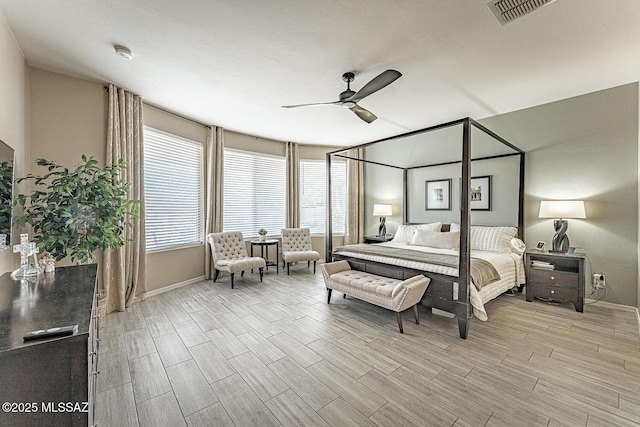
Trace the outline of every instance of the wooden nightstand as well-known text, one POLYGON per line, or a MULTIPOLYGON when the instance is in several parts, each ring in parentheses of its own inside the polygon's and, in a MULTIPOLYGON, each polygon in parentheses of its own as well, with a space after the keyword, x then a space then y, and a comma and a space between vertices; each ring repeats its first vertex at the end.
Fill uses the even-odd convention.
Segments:
POLYGON ((563 302, 569 302, 573 304, 576 311, 583 313, 585 293, 585 256, 581 254, 568 254, 553 252, 545 252, 531 251, 526 253, 526 300, 531 301, 535 298, 563 302))
POLYGON ((393 238, 393 236, 365 236, 364 239, 364 243, 370 244, 375 243, 381 243, 391 241, 393 238))

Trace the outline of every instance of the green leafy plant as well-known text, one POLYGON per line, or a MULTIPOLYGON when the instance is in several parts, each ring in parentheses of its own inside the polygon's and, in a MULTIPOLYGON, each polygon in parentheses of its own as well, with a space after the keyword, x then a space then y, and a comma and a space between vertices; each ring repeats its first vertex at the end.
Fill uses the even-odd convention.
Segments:
MULTIPOLYGON (((13 177, 13 166, 12 162, 2 161, 0 164, 0 233, 8 235, 10 234, 11 226, 11 220, 12 204, 11 200, 13 177)), ((9 243, 8 240, 3 243, 9 243)))
POLYGON ((268 232, 266 229, 262 228, 259 231, 258 229, 258 234, 262 236, 266 236, 268 232))
POLYGON ((47 168, 47 173, 40 176, 31 174, 17 180, 18 183, 26 180, 33 182, 33 191, 30 195, 18 194, 13 204, 23 206, 23 212, 16 216, 14 223, 21 226, 29 223, 33 230, 33 239, 41 252, 48 251, 58 261, 70 254, 72 262, 86 263, 94 260, 94 250, 121 247, 125 242, 124 231, 137 217, 139 201, 127 199, 129 185, 124 183, 118 178, 120 171, 126 169, 126 163, 121 159, 115 164, 101 169, 93 156, 82 155, 82 160, 73 171, 47 159, 37 159, 35 164, 47 168))

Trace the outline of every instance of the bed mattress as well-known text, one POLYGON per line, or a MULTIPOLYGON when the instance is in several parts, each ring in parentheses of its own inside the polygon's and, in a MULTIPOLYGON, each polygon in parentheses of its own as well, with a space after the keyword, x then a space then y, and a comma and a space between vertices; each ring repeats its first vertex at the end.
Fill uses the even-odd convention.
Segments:
MULTIPOLYGON (((484 304, 508 290, 525 282, 524 277, 524 263, 521 255, 514 253, 503 253, 473 250, 471 256, 490 262, 500 275, 500 279, 483 287, 480 291, 474 286, 470 286, 470 302, 473 308, 474 316, 483 321, 488 319, 484 304)), ((340 255, 409 268, 456 277, 458 277, 458 269, 445 266, 388 257, 350 252, 347 245, 336 250, 340 255)), ((397 242, 386 242, 379 245, 413 250, 428 253, 448 254, 458 256, 459 250, 440 249, 397 242)))

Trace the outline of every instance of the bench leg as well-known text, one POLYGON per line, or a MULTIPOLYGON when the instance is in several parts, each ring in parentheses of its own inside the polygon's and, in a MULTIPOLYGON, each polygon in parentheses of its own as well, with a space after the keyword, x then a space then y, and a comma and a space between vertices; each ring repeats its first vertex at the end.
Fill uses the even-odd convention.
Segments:
POLYGON ((263 268, 261 268, 263 267, 259 268, 260 278, 260 282, 264 281, 263 280, 263 268))
POLYGON ((215 269, 214 275, 213 282, 216 282, 217 279, 219 274, 219 270, 215 269))
POLYGON ((315 275, 316 272, 316 261, 314 261, 314 270, 313 271, 315 275))
POLYGON ((396 316, 399 329, 400 333, 403 334, 403 329, 401 313, 400 312, 396 312, 396 316))
POLYGON ((288 261, 286 266, 287 268, 287 275, 291 274, 290 273, 290 264, 288 261))
POLYGON ((231 288, 234 289, 234 273, 231 273, 231 288))
POLYGON ((419 324, 419 317, 418 306, 417 304, 413 306, 414 313, 415 317, 416 324, 420 325, 419 324))
POLYGON ((331 288, 327 288, 327 304, 330 304, 331 294, 332 294, 332 290, 331 288))

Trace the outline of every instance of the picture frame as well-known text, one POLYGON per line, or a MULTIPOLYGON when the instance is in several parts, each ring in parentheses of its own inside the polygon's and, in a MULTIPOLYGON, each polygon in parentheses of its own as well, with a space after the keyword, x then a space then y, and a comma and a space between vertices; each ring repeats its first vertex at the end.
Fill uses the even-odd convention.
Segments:
POLYGON ((540 251, 544 251, 544 249, 546 242, 542 241, 538 241, 537 246, 536 244, 536 249, 540 251))
POLYGON ((425 210, 451 210, 451 187, 452 179, 441 179, 439 180, 433 180, 425 181, 425 210))
POLYGON ((491 186, 492 176, 488 174, 487 176, 471 177, 470 183, 471 209, 474 210, 481 210, 490 211, 492 210, 491 201, 491 186))

